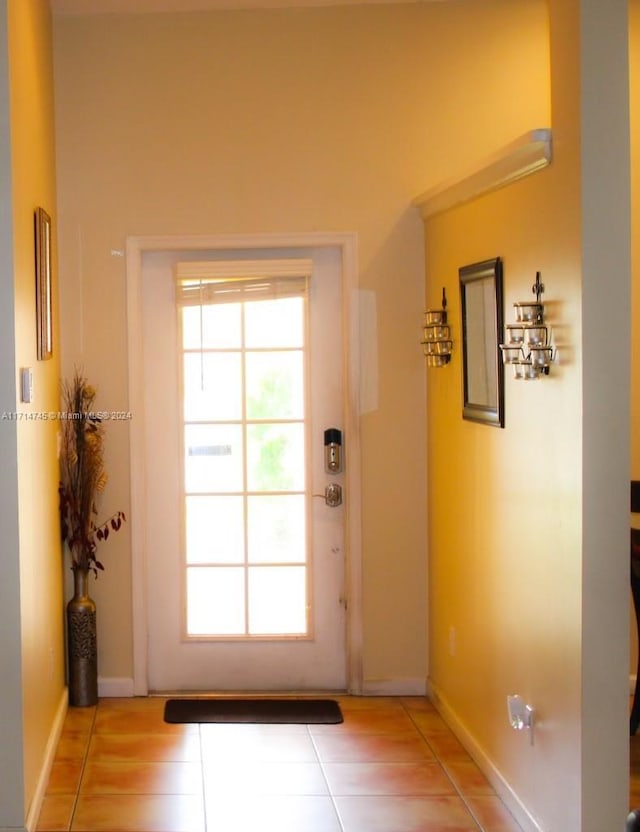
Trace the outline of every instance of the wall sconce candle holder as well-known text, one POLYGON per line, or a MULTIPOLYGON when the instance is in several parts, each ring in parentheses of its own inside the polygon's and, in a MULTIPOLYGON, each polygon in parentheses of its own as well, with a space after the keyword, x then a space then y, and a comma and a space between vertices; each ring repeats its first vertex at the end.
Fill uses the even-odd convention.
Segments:
POLYGON ((427 310, 424 314, 423 340, 421 342, 427 361, 427 366, 434 367, 442 367, 449 363, 452 350, 452 341, 450 331, 450 327, 447 323, 447 313, 446 308, 447 304, 445 287, 442 289, 442 308, 427 310))
POLYGON ((532 287, 532 291, 536 296, 536 301, 514 302, 515 322, 505 326, 507 337, 506 343, 500 345, 504 364, 513 366, 515 379, 534 380, 549 373, 550 364, 555 360, 555 350, 550 342, 550 331, 544 320, 544 307, 540 299, 545 287, 540 280, 540 272, 536 272, 536 283, 532 287))

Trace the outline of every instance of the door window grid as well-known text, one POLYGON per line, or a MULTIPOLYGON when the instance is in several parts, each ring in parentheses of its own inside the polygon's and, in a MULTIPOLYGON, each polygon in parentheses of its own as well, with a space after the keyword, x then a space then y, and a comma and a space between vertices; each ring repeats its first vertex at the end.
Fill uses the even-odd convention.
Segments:
MULTIPOLYGON (((215 638, 304 638, 309 636, 308 565, 308 496, 306 466, 307 450, 305 413, 308 395, 306 365, 306 291, 294 303, 299 318, 300 346, 277 347, 278 333, 274 345, 247 347, 246 312, 256 302, 246 301, 232 305, 240 308, 240 343, 237 348, 204 347, 204 314, 208 307, 183 308, 181 316, 184 421, 183 425, 185 480, 183 511, 185 534, 184 580, 186 596, 185 613, 186 636, 190 639, 215 638), (188 548, 191 522, 188 507, 196 498, 240 501, 243 527, 241 553, 229 558, 200 554, 192 557, 188 548), (292 356, 297 358, 299 385, 297 418, 280 418, 268 413, 261 418, 251 418, 247 411, 256 412, 255 402, 248 407, 247 368, 253 359, 287 360, 292 356), (200 363, 200 384, 206 387, 205 362, 222 357, 239 357, 241 419, 230 419, 228 413, 199 418, 198 407, 188 403, 185 366, 192 358, 200 363), (189 456, 224 456, 229 450, 226 444, 190 444, 187 432, 192 429, 222 428, 238 429, 241 449, 241 486, 228 489, 194 487, 195 483, 189 481, 189 456), (298 455, 303 471, 298 482, 286 483, 252 482, 251 456, 260 443, 251 439, 251 432, 257 433, 298 428, 298 455), (285 559, 259 555, 264 547, 264 537, 259 547, 251 540, 250 521, 255 512, 251 507, 267 500, 286 501, 298 498, 297 512, 283 512, 289 517, 298 518, 298 559, 291 554, 285 559), (242 616, 236 607, 225 619, 218 614, 230 597, 239 593, 241 583, 244 605, 242 616), (297 613, 292 616, 298 623, 293 627, 278 614, 286 608, 285 599, 298 597, 297 613), (199 349, 194 346, 192 325, 196 308, 199 319, 199 349), (202 614, 194 616, 188 611, 199 597, 202 614)), ((226 528, 228 518, 225 514, 223 525, 218 521, 217 529, 226 528)), ((260 302, 264 313, 266 304, 279 303, 275 300, 260 302)), ((210 389, 220 390, 222 381, 218 380, 210 389)), ((290 330, 295 322, 289 317, 290 330)))

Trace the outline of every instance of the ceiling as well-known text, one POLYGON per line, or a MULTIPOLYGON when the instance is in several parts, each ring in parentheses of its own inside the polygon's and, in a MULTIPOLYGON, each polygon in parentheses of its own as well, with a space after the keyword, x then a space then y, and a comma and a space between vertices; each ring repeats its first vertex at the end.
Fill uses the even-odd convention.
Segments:
MULTIPOLYGON (((132 13, 136 14, 187 11, 202 11, 215 9, 273 7, 291 7, 379 3, 402 3, 408 0, 49 0, 54 14, 87 14, 132 13)), ((445 0, 434 0, 442 2, 445 0)))

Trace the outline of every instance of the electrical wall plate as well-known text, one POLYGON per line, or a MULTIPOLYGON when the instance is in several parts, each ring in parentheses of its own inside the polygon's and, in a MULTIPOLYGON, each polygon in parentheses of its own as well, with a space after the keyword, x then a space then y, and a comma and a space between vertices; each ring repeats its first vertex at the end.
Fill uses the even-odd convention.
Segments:
POLYGON ((521 731, 525 730, 529 730, 531 744, 533 744, 534 714, 535 714, 534 708, 530 705, 525 703, 521 696, 517 695, 507 695, 507 706, 509 719, 511 727, 515 730, 521 731))
POLYGON ((33 399, 33 373, 31 367, 21 368, 21 403, 31 403, 33 399))

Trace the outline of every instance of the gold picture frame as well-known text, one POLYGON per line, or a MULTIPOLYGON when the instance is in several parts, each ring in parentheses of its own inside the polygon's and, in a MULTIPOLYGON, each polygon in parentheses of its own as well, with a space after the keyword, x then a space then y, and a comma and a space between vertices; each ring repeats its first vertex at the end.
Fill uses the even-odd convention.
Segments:
POLYGON ((37 334, 37 360, 46 360, 51 358, 53 353, 52 287, 51 264, 51 217, 43 208, 37 207, 35 214, 35 254, 36 276, 36 312, 37 334))

